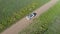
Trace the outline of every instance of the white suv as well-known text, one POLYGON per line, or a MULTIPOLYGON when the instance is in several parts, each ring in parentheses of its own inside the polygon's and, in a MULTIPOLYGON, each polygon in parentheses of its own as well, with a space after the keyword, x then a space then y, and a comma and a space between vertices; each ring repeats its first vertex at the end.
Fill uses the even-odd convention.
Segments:
POLYGON ((26 17, 27 20, 29 20, 36 16, 36 13, 33 13, 27 16, 26 17))

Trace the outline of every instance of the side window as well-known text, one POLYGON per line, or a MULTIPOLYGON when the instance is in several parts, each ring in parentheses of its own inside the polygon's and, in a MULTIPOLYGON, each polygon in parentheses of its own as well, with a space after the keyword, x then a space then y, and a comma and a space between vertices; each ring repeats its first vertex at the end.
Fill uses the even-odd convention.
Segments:
POLYGON ((32 15, 31 13, 30 17, 34 16, 32 15))

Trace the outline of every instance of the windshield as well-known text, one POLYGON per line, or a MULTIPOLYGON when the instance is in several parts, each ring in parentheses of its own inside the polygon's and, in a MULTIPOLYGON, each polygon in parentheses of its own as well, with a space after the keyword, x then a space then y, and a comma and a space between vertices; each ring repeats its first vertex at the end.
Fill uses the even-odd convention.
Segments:
POLYGON ((31 13, 30 17, 34 16, 32 15, 31 13))

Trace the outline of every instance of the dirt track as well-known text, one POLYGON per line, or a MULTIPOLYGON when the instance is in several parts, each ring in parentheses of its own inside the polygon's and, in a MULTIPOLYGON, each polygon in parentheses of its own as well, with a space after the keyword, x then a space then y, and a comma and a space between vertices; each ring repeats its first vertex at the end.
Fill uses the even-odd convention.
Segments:
MULTIPOLYGON (((28 21, 28 20, 25 19, 27 18, 24 18, 22 19, 15 24, 11 26, 11 27, 7 29, 3 32, 0 34, 18 34, 18 32, 19 32, 23 29, 27 27, 31 22, 33 20, 28 21)), ((51 0, 51 1, 47 3, 41 7, 34 11, 35 13, 36 11, 37 15, 35 18, 36 18, 42 14, 44 12, 45 12, 57 2, 57 0, 51 0)), ((33 19, 34 19, 34 18, 33 17, 33 19)))

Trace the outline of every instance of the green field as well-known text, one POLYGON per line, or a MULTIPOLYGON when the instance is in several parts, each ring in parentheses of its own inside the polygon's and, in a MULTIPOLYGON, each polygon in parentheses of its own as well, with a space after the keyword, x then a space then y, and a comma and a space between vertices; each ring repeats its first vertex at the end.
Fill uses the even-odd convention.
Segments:
POLYGON ((60 1, 56 3, 57 4, 52 7, 46 12, 42 14, 42 15, 35 19, 33 21, 30 25, 19 33, 20 34, 60 34, 60 1))
POLYGON ((42 0, 0 0, 0 32, 1 32, 13 24, 20 19, 21 19, 30 13, 34 11, 32 10, 34 10, 41 6, 49 1, 50 0, 44 0, 46 1, 42 0))

